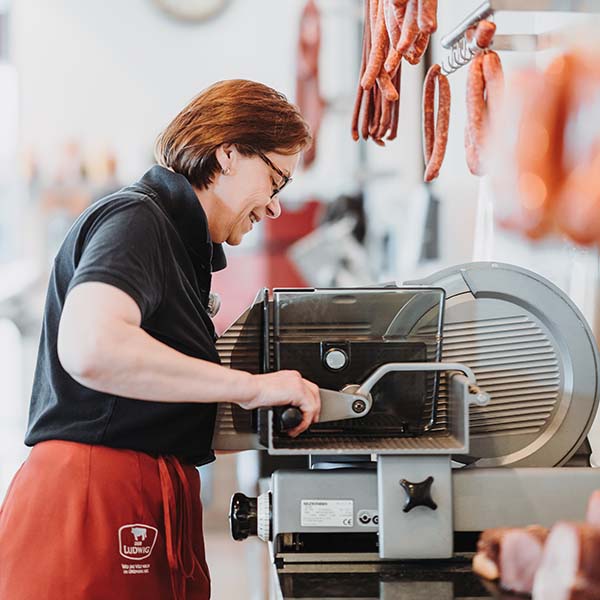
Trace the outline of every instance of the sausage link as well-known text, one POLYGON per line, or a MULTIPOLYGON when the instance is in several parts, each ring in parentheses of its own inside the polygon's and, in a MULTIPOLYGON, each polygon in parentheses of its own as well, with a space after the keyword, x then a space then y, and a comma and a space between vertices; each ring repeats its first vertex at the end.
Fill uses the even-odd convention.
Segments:
POLYGON ((381 93, 378 87, 374 86, 371 91, 372 95, 373 111, 371 120, 369 126, 369 135, 374 139, 376 139, 376 134, 378 130, 380 125, 381 113, 381 93))
POLYGON ((435 86, 437 77, 441 71, 440 65, 434 64, 429 70, 425 78, 423 90, 423 141, 424 161, 426 165, 429 163, 433 151, 435 135, 435 86))
POLYGON ((363 112, 361 124, 361 136, 363 140, 367 140, 369 136, 369 126, 372 116, 373 109, 373 105, 372 101, 373 89, 369 90, 363 90, 363 112))
POLYGON ((423 33, 419 33, 413 44, 405 54, 404 57, 410 64, 415 65, 419 63, 429 44, 430 39, 430 35, 423 33))
POLYGON ((480 49, 484 49, 488 48, 492 42, 494 36, 496 31, 496 27, 495 23, 485 20, 481 20, 478 24, 474 34, 476 42, 480 49))
POLYGON ((483 55, 482 71, 485 84, 486 92, 487 113, 489 118, 493 118, 494 115, 498 115, 501 109, 504 91, 504 75, 501 61, 499 55, 493 51, 488 51, 483 55))
POLYGON ((388 101, 394 101, 398 100, 399 96, 398 92, 394 86, 391 78, 389 73, 388 73, 382 68, 378 78, 377 77, 377 82, 384 97, 388 101))
POLYGON ((400 26, 397 19, 392 2, 392 0, 384 0, 384 17, 389 40, 390 48, 395 48, 400 38, 400 26))
POLYGON ((364 9, 364 15, 363 36, 361 60, 360 70, 358 80, 358 87, 353 110, 353 114, 351 126, 351 130, 352 138, 357 142, 360 136, 359 125, 361 108, 365 97, 364 91, 360 83, 365 71, 368 57, 370 52, 370 24, 369 20, 370 14, 370 0, 365 0, 364 9))
POLYGON ((397 48, 390 48, 388 55, 384 64, 385 70, 391 75, 395 74, 399 67, 402 59, 402 54, 395 49, 397 48))
POLYGON ((399 30, 401 30, 403 25, 405 15, 408 2, 408 0, 391 0, 391 10, 393 11, 399 30))
POLYGON ((400 39, 396 48, 397 52, 403 55, 411 47, 419 33, 418 18, 418 0, 409 0, 407 5, 401 32, 400 39))
POLYGON ((447 77, 439 71, 436 78, 438 87, 438 112, 435 127, 435 139, 432 154, 426 168, 424 178, 425 182, 430 182, 438 176, 444 159, 447 146, 450 119, 451 97, 451 92, 449 83, 447 77))
POLYGON ((483 54, 478 54, 471 62, 468 73, 467 80, 467 117, 468 139, 472 148, 466 150, 472 155, 468 163, 471 173, 477 175, 481 175, 481 156, 484 140, 484 127, 486 115, 485 96, 485 81, 483 75, 483 54))
POLYGON ((389 141, 396 139, 398 130, 400 107, 401 78, 401 65, 400 65, 394 77, 393 82, 395 87, 398 91, 399 95, 399 99, 394 103, 393 108, 392 119, 390 127, 390 132, 387 138, 389 141))
POLYGON ((428 34, 430 35, 437 30, 437 16, 438 0, 419 0, 418 7, 418 24, 420 31, 424 34, 428 34))
POLYGON ((467 165, 469 170, 471 174, 476 175, 481 175, 481 162, 479 153, 476 149, 472 142, 470 137, 468 124, 467 126, 466 124, 464 134, 464 139, 466 158, 467 165))
POLYGON ((389 45, 388 36, 385 24, 384 9, 384 4, 383 0, 379 0, 378 7, 377 18, 374 35, 372 38, 372 43, 371 50, 366 69, 361 82, 362 89, 372 89, 381 70, 386 57, 389 45))
POLYGON ((366 67, 370 43, 370 27, 368 23, 369 7, 369 0, 366 0, 365 7, 365 23, 363 29, 363 40, 361 62, 358 87, 354 105, 351 129, 352 137, 356 142, 359 138, 359 125, 360 111, 364 96, 364 91, 361 86, 360 83, 366 67))
POLYGON ((382 101, 382 109, 379 129, 374 137, 377 139, 382 139, 389 130, 392 118, 392 109, 395 101, 391 101, 384 99, 382 101))

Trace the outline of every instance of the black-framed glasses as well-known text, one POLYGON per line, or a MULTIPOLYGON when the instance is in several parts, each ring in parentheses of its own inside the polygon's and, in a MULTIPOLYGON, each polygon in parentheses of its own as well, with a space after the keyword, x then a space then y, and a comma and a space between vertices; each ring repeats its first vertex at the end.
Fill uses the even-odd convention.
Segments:
POLYGON ((258 150, 254 149, 253 150, 258 156, 273 170, 282 178, 282 183, 274 189, 270 197, 271 199, 282 191, 285 186, 292 181, 292 177, 288 176, 277 167, 265 154, 258 150))

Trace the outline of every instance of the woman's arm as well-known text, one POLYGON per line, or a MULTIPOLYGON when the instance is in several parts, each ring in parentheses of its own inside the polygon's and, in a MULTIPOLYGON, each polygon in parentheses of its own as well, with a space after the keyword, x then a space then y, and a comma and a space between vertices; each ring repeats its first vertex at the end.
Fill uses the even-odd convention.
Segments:
POLYGON ((283 371, 262 375, 253 375, 187 356, 154 339, 140 327, 141 315, 139 307, 131 297, 114 286, 97 282, 86 282, 74 287, 67 296, 61 317, 58 336, 58 355, 63 368, 79 383, 94 390, 140 400, 168 402, 233 402, 249 410, 265 406, 295 405, 304 413, 304 422, 290 433, 295 436, 319 418, 320 400, 317 386, 303 378, 296 371, 283 371))

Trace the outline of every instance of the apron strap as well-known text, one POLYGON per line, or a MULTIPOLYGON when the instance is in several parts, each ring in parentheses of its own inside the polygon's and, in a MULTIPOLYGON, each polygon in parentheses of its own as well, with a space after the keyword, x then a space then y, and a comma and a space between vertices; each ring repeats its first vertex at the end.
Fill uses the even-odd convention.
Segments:
POLYGON ((194 550, 193 541, 193 514, 192 507, 193 500, 188 479, 180 462, 176 457, 168 456, 159 456, 158 461, 164 517, 166 551, 170 570, 172 591, 175 600, 186 600, 186 580, 193 577, 197 568, 202 572, 202 566, 194 550))

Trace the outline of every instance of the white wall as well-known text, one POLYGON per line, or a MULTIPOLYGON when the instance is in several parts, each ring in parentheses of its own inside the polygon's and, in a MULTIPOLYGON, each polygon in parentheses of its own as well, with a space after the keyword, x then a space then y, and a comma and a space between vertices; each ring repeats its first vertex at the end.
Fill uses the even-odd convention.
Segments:
MULTIPOLYGON (((160 12, 151 0, 52 0, 20 0, 14 4, 12 24, 13 56, 20 75, 21 95, 21 138, 24 148, 34 147, 47 160, 66 139, 82 139, 85 146, 116 146, 124 181, 137 177, 151 159, 151 148, 156 135, 185 104, 203 88, 218 80, 232 78, 254 79, 275 87, 293 99, 295 84, 295 63, 298 20, 303 0, 232 0, 228 9, 215 19, 199 24, 177 22, 160 12)), ((323 18, 322 84, 324 96, 336 107, 327 113, 320 141, 319 160, 308 177, 300 177, 289 193, 298 197, 314 191, 329 197, 355 188, 352 172, 357 160, 357 147, 349 137, 349 122, 358 65, 358 0, 329 0, 321 2, 323 18)))

